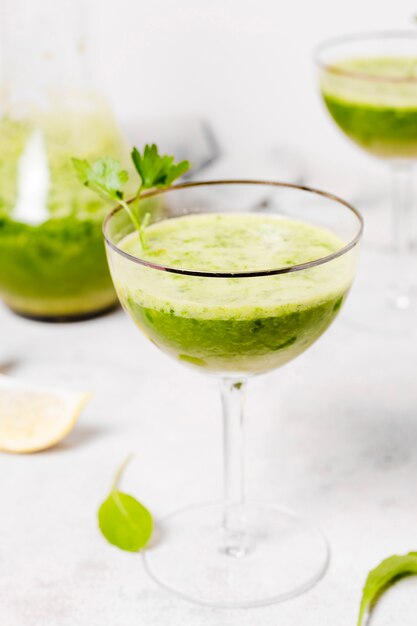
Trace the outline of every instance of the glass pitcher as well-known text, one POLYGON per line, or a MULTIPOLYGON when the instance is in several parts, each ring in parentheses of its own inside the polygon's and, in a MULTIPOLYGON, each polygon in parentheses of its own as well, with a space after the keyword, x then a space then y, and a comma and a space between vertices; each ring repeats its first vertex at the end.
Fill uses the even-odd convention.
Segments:
POLYGON ((82 30, 81 2, 71 0, 31 0, 3 0, 0 31, 2 56, 2 85, 0 95, 0 297, 15 312, 30 318, 58 321, 90 318, 115 306, 116 300, 107 265, 101 231, 102 220, 110 206, 78 182, 70 157, 85 158, 89 160, 108 155, 120 159, 125 166, 128 161, 127 148, 107 102, 92 85, 82 30))

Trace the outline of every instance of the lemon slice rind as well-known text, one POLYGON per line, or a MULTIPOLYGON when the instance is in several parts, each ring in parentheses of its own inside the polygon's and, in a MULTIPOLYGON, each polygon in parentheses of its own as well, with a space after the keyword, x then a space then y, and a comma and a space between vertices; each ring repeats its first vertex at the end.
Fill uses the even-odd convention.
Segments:
POLYGON ((4 375, 0 375, 0 451, 19 453, 28 453, 35 452, 49 448, 62 440, 74 427, 82 409, 90 398, 91 394, 51 388, 26 383, 4 375))

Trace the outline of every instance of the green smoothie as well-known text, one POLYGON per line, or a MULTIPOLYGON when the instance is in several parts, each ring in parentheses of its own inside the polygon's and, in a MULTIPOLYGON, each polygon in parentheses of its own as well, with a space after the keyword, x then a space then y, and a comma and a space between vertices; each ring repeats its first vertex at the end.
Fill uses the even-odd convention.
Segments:
MULTIPOLYGON (((117 254, 111 254, 111 263, 114 282, 123 305, 146 335, 159 347, 185 363, 213 372, 254 373, 270 370, 290 360, 310 346, 332 322, 340 308, 349 289, 353 275, 352 257, 348 254, 314 268, 280 275, 238 278, 221 278, 178 275, 145 267, 117 254)), ((223 272, 259 271, 288 267, 327 256, 345 245, 338 237, 326 230, 301 222, 279 217, 253 214, 206 214, 180 217, 161 221, 149 227, 146 232, 147 248, 143 253, 137 234, 133 233, 120 242, 119 247, 131 255, 171 267, 200 271, 223 272)))
POLYGON ((109 308, 115 304, 115 295, 106 259, 101 228, 101 218, 79 219, 71 217, 50 220, 38 226, 16 222, 6 217, 0 219, 0 294, 4 302, 15 311, 25 316, 41 318, 80 318, 109 308))
POLYGON ((93 160, 105 153, 125 161, 125 146, 111 114, 102 102, 89 100, 77 110, 59 108, 47 114, 38 112, 32 116, 19 119, 5 116, 0 121, 0 296, 7 305, 20 314, 41 318, 72 318, 85 317, 109 308, 115 304, 116 298, 108 268, 101 230, 102 221, 110 205, 79 183, 71 163, 72 156, 93 160), (40 202, 27 190, 25 176, 36 192, 38 181, 46 177, 45 189, 40 202), (38 154, 33 155, 34 137, 38 144, 38 154))
POLYGON ((351 58, 331 65, 328 70, 323 70, 321 77, 321 89, 325 103, 332 117, 345 134, 362 147, 376 156, 388 158, 417 158, 417 58, 402 57, 351 58))

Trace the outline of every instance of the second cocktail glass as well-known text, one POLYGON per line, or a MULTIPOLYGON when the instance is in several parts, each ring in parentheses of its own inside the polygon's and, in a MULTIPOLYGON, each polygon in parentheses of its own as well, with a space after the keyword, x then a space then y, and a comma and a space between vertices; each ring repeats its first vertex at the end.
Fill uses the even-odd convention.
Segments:
POLYGON ((230 607, 258 606, 283 600, 305 591, 323 575, 328 561, 328 546, 320 530, 288 509, 245 501, 243 479, 243 408, 246 383, 249 377, 280 367, 307 349, 328 328, 343 304, 354 277, 363 220, 351 206, 332 195, 294 185, 251 181, 219 181, 185 184, 147 194, 141 201, 141 210, 154 216, 152 224, 147 228, 145 250, 125 211, 117 207, 107 218, 104 229, 112 277, 122 305, 145 335, 159 348, 187 366, 219 378, 223 411, 224 439, 224 495, 223 502, 191 507, 174 513, 161 522, 161 540, 145 552, 145 563, 152 577, 168 589, 203 605, 230 607))
POLYGON ((323 43, 316 50, 315 59, 318 67, 320 90, 329 113, 341 130, 362 149, 386 163, 392 180, 391 202, 392 238, 389 254, 369 252, 363 266, 367 273, 357 281, 362 288, 361 298, 356 299, 356 309, 350 310, 351 318, 359 325, 391 333, 409 332, 416 327, 417 290, 416 218, 412 204, 412 170, 417 158, 417 34, 412 32, 377 32, 336 38, 323 43))

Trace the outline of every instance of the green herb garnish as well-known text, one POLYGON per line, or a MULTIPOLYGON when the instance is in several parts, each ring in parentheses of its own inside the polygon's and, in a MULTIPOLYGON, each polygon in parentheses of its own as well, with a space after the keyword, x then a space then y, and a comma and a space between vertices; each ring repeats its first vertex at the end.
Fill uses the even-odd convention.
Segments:
POLYGON ((148 189, 169 186, 178 178, 188 171, 190 165, 188 161, 183 161, 175 165, 173 156, 159 156, 157 147, 154 143, 153 145, 146 145, 142 156, 135 146, 131 153, 132 160, 141 179, 141 183, 138 194, 143 189, 148 189))
POLYGON ((90 164, 87 160, 83 159, 72 158, 73 165, 76 171, 78 177, 82 184, 96 192, 105 199, 121 204, 128 213, 131 219, 139 233, 143 246, 142 235, 142 225, 130 207, 124 200, 124 194, 123 190, 124 186, 129 180, 129 175, 127 171, 122 169, 120 163, 116 160, 110 157, 103 157, 90 164))
POLYGON ((168 187, 189 169, 190 165, 188 161, 182 161, 176 164, 173 156, 159 155, 157 145, 145 145, 142 155, 135 146, 130 154, 136 170, 140 178, 140 182, 136 196, 128 204, 124 198, 124 188, 129 178, 128 172, 122 168, 118 161, 110 157, 106 157, 99 159, 92 164, 84 159, 73 158, 72 161, 78 177, 82 184, 97 192, 104 198, 120 204, 126 210, 139 234, 142 248, 146 250, 146 242, 144 234, 145 229, 150 219, 150 214, 145 214, 141 220, 138 214, 138 207, 141 195, 143 191, 155 188, 168 187))
POLYGON ((417 552, 410 552, 409 554, 402 556, 395 555, 388 558, 383 561, 374 569, 368 575, 363 591, 357 626, 362 626, 365 616, 372 611, 377 602, 383 593, 390 587, 399 580, 405 577, 413 575, 417 575, 417 552))
POLYGON ((122 550, 134 552, 141 550, 148 542, 152 534, 153 528, 153 521, 150 512, 139 502, 133 497, 120 491, 118 487, 124 470, 132 457, 128 457, 121 466, 117 472, 111 488, 110 494, 100 507, 98 513, 98 522, 100 530, 109 543, 116 546, 122 550))

